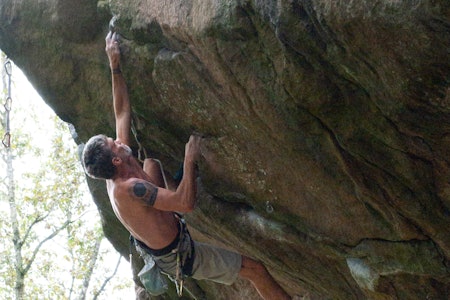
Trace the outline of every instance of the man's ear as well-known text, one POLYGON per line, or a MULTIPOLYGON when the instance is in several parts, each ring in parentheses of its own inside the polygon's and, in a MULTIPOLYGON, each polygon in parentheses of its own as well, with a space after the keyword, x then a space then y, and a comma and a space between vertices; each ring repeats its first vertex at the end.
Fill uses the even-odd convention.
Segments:
POLYGON ((122 159, 121 158, 116 156, 117 157, 113 157, 112 161, 113 165, 117 166, 121 164, 122 163, 122 159))

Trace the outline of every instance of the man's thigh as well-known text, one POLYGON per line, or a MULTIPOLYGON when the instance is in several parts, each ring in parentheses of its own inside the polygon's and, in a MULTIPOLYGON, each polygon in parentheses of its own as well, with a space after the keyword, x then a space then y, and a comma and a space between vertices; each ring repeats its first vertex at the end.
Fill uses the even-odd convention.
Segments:
POLYGON ((194 242, 195 244, 195 257, 193 269, 193 278, 201 280, 204 279, 211 280, 220 283, 230 285, 235 281, 242 267, 242 256, 238 253, 203 243, 194 242))

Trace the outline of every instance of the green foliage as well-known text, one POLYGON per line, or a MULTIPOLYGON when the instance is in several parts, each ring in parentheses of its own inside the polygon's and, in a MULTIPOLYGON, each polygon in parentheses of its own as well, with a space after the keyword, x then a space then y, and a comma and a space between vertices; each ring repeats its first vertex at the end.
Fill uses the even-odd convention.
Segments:
POLYGON ((66 124, 56 117, 19 103, 15 107, 17 112, 11 120, 12 141, 11 148, 0 147, 0 170, 7 170, 6 165, 13 165, 13 173, 9 174, 2 171, 0 175, 0 237, 3 241, 0 245, 0 299, 16 297, 22 299, 85 299, 84 291, 88 293, 90 299, 101 284, 111 274, 112 266, 94 264, 110 251, 101 249, 101 242, 104 238, 97 211, 90 197, 82 168, 78 160, 77 148, 70 135, 66 124), (17 296, 18 283, 21 279, 25 280, 22 296, 17 296), (9 179, 13 179, 14 195, 8 194, 9 179), (13 215, 17 220, 17 228, 11 220, 13 215), (93 272, 95 268, 100 269, 93 278, 93 272), (87 291, 87 284, 94 287, 87 291))

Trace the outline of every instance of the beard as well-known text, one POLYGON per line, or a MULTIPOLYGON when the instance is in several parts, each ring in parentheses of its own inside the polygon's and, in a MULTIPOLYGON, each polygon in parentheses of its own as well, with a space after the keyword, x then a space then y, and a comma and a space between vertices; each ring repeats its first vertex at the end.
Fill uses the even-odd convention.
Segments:
POLYGON ((122 146, 125 151, 126 154, 128 155, 132 155, 132 149, 127 145, 123 144, 122 146))

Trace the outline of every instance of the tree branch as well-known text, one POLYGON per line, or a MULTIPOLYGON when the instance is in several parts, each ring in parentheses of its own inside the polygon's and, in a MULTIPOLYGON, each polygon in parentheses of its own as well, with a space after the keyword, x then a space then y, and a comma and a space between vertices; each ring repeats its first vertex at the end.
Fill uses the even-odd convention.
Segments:
POLYGON ((7 190, 8 186, 8 185, 6 181, 7 181, 7 177, 5 177, 1 179, 0 182, 1 183, 2 183, 7 190))
POLYGON ((119 258, 114 271, 113 274, 105 279, 101 287, 95 294, 93 298, 93 300, 97 300, 98 296, 103 292, 107 284, 116 274, 118 270, 119 266, 120 265, 122 256, 120 255, 119 254, 119 258))
POLYGON ((81 290, 80 288, 80 293, 78 299, 85 299, 86 295, 89 285, 98 257, 100 249, 100 246, 103 239, 103 236, 99 236, 95 242, 94 251, 93 251, 89 261, 86 274, 84 276, 83 284, 81 290))
POLYGON ((37 216, 34 220, 30 225, 27 230, 24 236, 20 242, 19 242, 21 247, 25 242, 30 234, 33 227, 33 226, 42 221, 46 219, 50 213, 50 211, 44 216, 37 216))
POLYGON ((35 248, 34 250, 31 258, 26 265, 26 266, 23 270, 23 274, 27 274, 40 249, 43 245, 43 244, 52 239, 57 235, 60 234, 58 233, 67 227, 67 226, 73 222, 74 221, 68 220, 63 224, 51 234, 40 242, 35 248))

